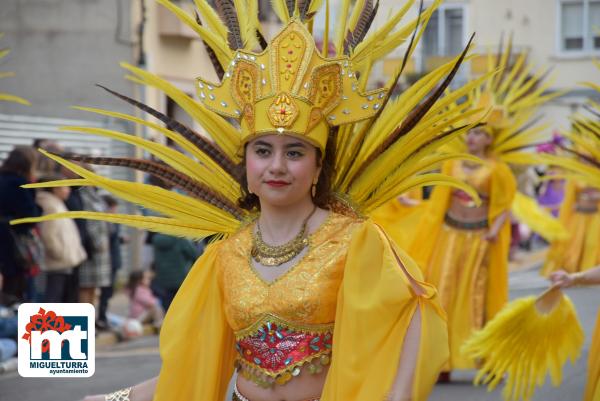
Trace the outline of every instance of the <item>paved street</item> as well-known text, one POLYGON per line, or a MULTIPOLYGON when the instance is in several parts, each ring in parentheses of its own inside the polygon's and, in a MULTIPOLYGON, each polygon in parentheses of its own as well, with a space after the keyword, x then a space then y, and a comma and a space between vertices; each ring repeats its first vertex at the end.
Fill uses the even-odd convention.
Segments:
MULTIPOLYGON (((0 401, 73 401, 81 399, 85 394, 92 394, 120 388, 156 375, 159 368, 159 359, 157 349, 158 341, 156 337, 146 337, 131 342, 118 344, 106 350, 98 351, 95 376, 89 379, 27 379, 19 377, 16 373, 0 375, 0 401)), ((581 401, 585 377, 585 371, 590 338, 600 301, 600 288, 578 288, 567 291, 575 303, 586 333, 586 344, 581 357, 574 366, 567 365, 564 370, 564 381, 560 389, 553 388, 548 384, 536 393, 535 401, 581 401)), ((450 384, 436 386, 430 401, 499 401, 501 389, 489 394, 485 389, 473 387, 470 382, 475 372, 460 372, 454 375, 455 381, 450 384)), ((537 276, 537 271, 521 271, 511 273, 511 297, 515 298, 539 293, 545 288, 546 282, 537 276)))

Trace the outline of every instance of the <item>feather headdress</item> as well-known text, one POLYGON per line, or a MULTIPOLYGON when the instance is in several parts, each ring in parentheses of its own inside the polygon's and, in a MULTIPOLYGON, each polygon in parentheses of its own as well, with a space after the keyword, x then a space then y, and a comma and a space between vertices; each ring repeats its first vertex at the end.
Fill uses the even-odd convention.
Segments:
POLYGON ((108 89, 110 93, 161 121, 163 125, 118 112, 92 108, 80 109, 138 124, 161 133, 175 143, 184 152, 132 135, 102 128, 64 127, 65 130, 104 136, 131 144, 149 153, 161 163, 131 158, 93 157, 87 155, 43 153, 82 177, 74 180, 29 185, 35 187, 54 185, 91 185, 103 188, 126 200, 158 212, 162 217, 148 217, 76 212, 15 221, 21 223, 65 217, 101 219, 145 229, 196 238, 215 233, 228 234, 235 232, 251 215, 236 203, 241 193, 237 167, 244 142, 258 135, 278 132, 301 137, 321 148, 331 142, 336 148, 332 190, 337 196, 331 208, 365 215, 387 201, 408 190, 426 185, 449 185, 458 187, 477 197, 472 189, 457 179, 436 173, 427 173, 446 159, 470 156, 456 153, 440 155, 432 152, 468 129, 470 124, 456 125, 471 109, 469 101, 454 108, 447 107, 479 86, 485 77, 454 90, 447 89, 471 46, 447 63, 434 70, 395 98, 391 96, 429 19, 441 2, 437 0, 404 25, 399 24, 416 1, 410 0, 378 29, 370 29, 379 6, 371 1, 357 1, 352 9, 350 0, 343 0, 333 30, 326 11, 324 46, 318 48, 312 35, 314 16, 324 3, 318 0, 273 0, 272 5, 284 28, 271 40, 265 40, 257 15, 257 1, 216 0, 214 10, 206 0, 195 0, 196 14, 191 15, 169 0, 157 0, 197 33, 206 47, 220 82, 208 82, 200 77, 197 81, 199 102, 160 77, 134 66, 123 64, 133 82, 161 90, 201 125, 213 140, 207 140, 191 128, 138 101, 108 89), (77 162, 127 167, 155 175, 183 191, 184 195, 151 185, 110 179, 83 168, 77 162), (383 89, 365 91, 372 65, 403 43, 407 45, 403 63, 383 89), (336 54, 330 54, 328 43, 331 36, 336 54))

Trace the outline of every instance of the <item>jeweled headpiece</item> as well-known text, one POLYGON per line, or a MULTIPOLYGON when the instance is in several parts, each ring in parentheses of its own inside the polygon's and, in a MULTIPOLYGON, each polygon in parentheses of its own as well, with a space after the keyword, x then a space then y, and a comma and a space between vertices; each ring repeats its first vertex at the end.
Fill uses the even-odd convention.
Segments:
POLYGON ((242 143, 264 134, 283 133, 305 139, 324 150, 326 145, 330 127, 355 122, 373 117, 381 106, 386 95, 386 89, 363 92, 359 90, 359 82, 348 57, 324 58, 317 50, 314 39, 302 22, 292 19, 274 38, 262 53, 239 50, 226 68, 222 82, 218 84, 208 82, 201 78, 197 78, 198 96, 205 106, 223 116, 240 119, 242 143))

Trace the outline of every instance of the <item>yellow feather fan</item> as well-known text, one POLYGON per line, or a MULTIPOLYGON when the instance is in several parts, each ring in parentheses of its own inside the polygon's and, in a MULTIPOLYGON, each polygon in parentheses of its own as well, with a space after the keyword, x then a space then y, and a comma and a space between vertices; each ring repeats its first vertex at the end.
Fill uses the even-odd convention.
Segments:
POLYGON ((504 380, 506 381, 502 394, 504 401, 530 401, 537 387, 542 386, 549 374, 554 387, 562 382, 562 367, 569 359, 573 364, 579 356, 584 340, 584 333, 571 300, 556 287, 552 287, 539 297, 528 297, 515 300, 507 305, 480 331, 475 333, 465 344, 462 349, 464 354, 475 360, 481 361, 482 365, 475 379, 475 385, 486 384, 490 392, 504 380))
POLYGON ((515 197, 511 206, 511 210, 514 216, 521 222, 528 225, 532 230, 540 235, 548 241, 561 240, 569 237, 569 233, 561 222, 540 206, 535 199, 529 197, 517 191, 515 197))

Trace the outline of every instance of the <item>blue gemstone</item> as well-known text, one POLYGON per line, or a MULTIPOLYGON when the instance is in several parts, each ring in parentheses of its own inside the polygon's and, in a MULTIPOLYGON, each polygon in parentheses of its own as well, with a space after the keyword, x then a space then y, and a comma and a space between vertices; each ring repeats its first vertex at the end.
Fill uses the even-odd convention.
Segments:
POLYGON ((293 360, 293 357, 288 357, 284 362, 285 365, 289 365, 293 360))
POLYGON ((311 344, 310 347, 312 349, 315 351, 319 351, 319 347, 311 344))
POLYGON ((262 361, 258 358, 256 358, 255 356, 254 361, 257 365, 261 365, 262 361))

